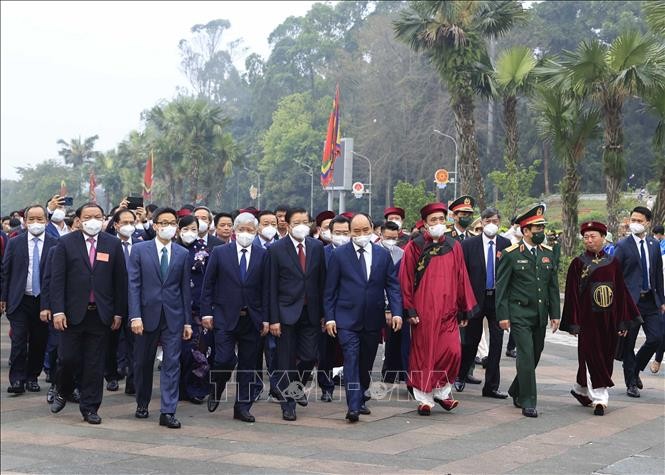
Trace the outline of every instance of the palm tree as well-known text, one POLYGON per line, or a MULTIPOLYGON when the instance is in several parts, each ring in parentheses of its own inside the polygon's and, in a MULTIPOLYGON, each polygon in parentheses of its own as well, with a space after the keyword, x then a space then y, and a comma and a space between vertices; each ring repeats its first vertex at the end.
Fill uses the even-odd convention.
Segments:
POLYGON ((440 0, 436 1, 411 1, 394 24, 396 37, 409 44, 414 51, 424 52, 436 68, 451 94, 451 103, 455 117, 456 132, 460 143, 460 176, 456 178, 461 184, 461 193, 473 193, 482 209, 485 205, 483 182, 480 170, 474 118, 474 96, 478 94, 491 95, 494 91, 491 79, 491 63, 484 40, 502 35, 525 16, 520 2, 512 0, 490 1, 458 1, 440 0))
POLYGON ((645 100, 650 111, 659 118, 653 138, 653 148, 655 156, 655 164, 654 162, 655 176, 659 176, 659 183, 656 198, 653 209, 653 224, 661 224, 665 223, 665 94, 661 93, 655 93, 646 97, 645 100))
POLYGON ((665 1, 661 0, 651 0, 647 2, 644 2, 642 8, 645 15, 645 19, 650 29, 656 34, 661 36, 665 36, 665 1))
POLYGON ((561 184, 563 233, 562 240, 562 251, 564 255, 571 256, 576 247, 578 227, 578 202, 580 190, 580 179, 578 169, 584 156, 587 143, 599 133, 600 112, 596 107, 586 107, 582 99, 561 88, 540 87, 533 107, 539 114, 539 119, 537 124, 540 137, 547 142, 551 143, 555 153, 564 165, 564 175, 561 184))
POLYGON ((62 146, 58 153, 64 160, 65 164, 72 165, 73 169, 78 169, 79 174, 78 179, 78 185, 77 196, 81 196, 81 190, 83 181, 83 177, 87 173, 88 169, 87 165, 96 159, 100 153, 94 149, 95 143, 98 139, 98 135, 94 135, 82 141, 80 136, 71 140, 69 143, 62 139, 57 140, 57 144, 62 146))
POLYGON ((544 74, 549 77, 548 85, 567 84, 578 96, 589 97, 602 111, 604 125, 603 152, 604 172, 606 179, 606 184, 608 215, 608 228, 613 234, 618 230, 620 190, 625 173, 625 162, 623 156, 623 134, 622 111, 624 102, 633 95, 644 96, 655 91, 662 91, 665 87, 665 45, 652 36, 642 34, 638 32, 628 32, 621 35, 608 45, 597 40, 583 41, 575 51, 564 51, 560 60, 544 69, 544 74))

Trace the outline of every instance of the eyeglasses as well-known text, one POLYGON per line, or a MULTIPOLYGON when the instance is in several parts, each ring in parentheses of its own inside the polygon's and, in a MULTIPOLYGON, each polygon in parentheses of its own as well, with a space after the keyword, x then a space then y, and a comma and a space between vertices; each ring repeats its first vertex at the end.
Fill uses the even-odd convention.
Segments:
POLYGON ((167 221, 169 222, 164 221, 160 221, 156 223, 157 225, 166 227, 167 226, 177 226, 177 222, 175 221, 167 221))

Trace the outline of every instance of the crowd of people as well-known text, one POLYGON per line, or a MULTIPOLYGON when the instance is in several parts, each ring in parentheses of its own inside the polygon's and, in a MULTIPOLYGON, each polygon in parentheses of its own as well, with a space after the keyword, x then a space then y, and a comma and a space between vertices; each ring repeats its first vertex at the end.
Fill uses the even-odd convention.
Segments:
POLYGON ((558 278, 559 244, 547 245, 545 205, 533 206, 511 220, 508 229, 501 234, 502 217, 496 208, 484 209, 475 220, 475 200, 463 195, 448 204, 437 202, 423 206, 414 229, 404 230, 405 211, 397 207, 386 208, 381 222, 364 213, 323 211, 314 217, 304 208, 279 206, 273 210, 248 208, 214 214, 206 206, 158 207, 125 200, 107 214, 96 202, 86 203, 72 213, 65 198, 55 194, 46 205, 32 205, 7 217, 0 235, 2 258, 0 309, 10 322, 11 346, 8 393, 40 392, 39 378, 43 371, 50 385, 46 398, 52 413, 61 412, 69 401, 77 404, 86 423, 99 424, 103 391, 118 391, 124 378, 124 392, 136 400, 135 418, 148 419, 156 362, 159 370, 160 426, 180 428, 176 406, 183 400, 206 405, 209 412, 216 412, 231 381, 236 385, 233 418, 253 423, 252 405, 264 395, 280 404, 283 420, 296 421, 296 406, 306 407, 313 396, 326 404, 334 401, 335 385, 344 385, 348 422, 353 423, 371 412, 373 372, 379 345, 385 344, 381 381, 405 384, 420 416, 428 416, 437 405, 450 412, 461 403, 454 397, 469 385, 483 382, 473 374, 476 364, 485 367, 482 397, 512 400, 525 417, 538 417, 536 370, 543 349, 547 327, 578 336, 578 371, 570 394, 599 416, 607 409, 614 359, 622 360, 628 397, 640 397, 641 373, 656 354, 650 370, 658 373, 665 345, 665 306, 663 260, 665 245, 662 226, 652 226, 652 211, 639 205, 630 213, 630 233, 608 251, 607 226, 592 220, 579 227, 585 251, 573 260, 567 272, 563 310, 558 278), (510 335, 506 354, 516 358, 517 373, 507 392, 501 391, 500 366, 505 331, 510 335), (635 353, 636 339, 641 327, 647 339, 635 353))

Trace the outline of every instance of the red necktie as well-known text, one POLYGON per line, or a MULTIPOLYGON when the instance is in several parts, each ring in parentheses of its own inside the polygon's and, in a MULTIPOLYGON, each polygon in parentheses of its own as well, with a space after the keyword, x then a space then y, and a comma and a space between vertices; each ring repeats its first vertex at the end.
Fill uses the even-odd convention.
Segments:
POLYGON ((298 245, 298 255, 301 268, 304 274, 306 271, 306 259, 305 254, 303 248, 303 244, 301 243, 299 244, 298 245))
MULTIPOLYGON (((96 256, 95 240, 92 237, 88 239, 89 244, 90 242, 89 258, 91 269, 92 267, 93 269, 96 256)), ((89 298, 89 302, 91 303, 95 302, 95 298, 93 289, 91 287, 89 298)))

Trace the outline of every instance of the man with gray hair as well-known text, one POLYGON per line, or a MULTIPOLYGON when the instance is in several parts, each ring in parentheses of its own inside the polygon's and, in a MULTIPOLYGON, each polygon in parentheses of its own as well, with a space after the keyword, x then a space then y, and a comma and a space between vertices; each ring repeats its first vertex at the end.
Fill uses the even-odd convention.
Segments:
POLYGON ((224 242, 210 233, 210 231, 213 226, 213 216, 209 208, 203 206, 199 206, 194 209, 193 214, 197 218, 199 225, 199 229, 198 240, 201 245, 205 247, 207 252, 212 252, 212 249, 220 245, 224 245, 224 242))
POLYGON ((253 387, 256 383, 254 376, 259 348, 260 338, 268 333, 269 323, 263 307, 264 273, 266 250, 254 242, 259 221, 251 214, 243 211, 234 220, 235 241, 215 248, 210 256, 205 273, 201 298, 202 327, 214 332, 215 357, 207 406, 210 412, 214 412, 219 405, 222 394, 237 365, 237 388, 233 418, 246 422, 256 422, 250 411, 253 401, 253 387))

